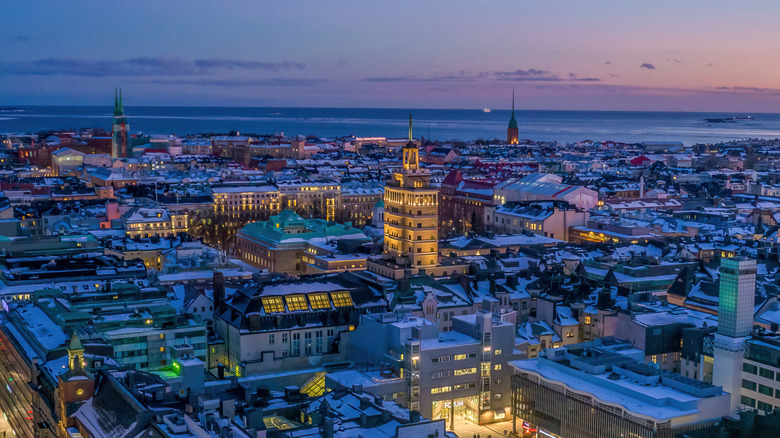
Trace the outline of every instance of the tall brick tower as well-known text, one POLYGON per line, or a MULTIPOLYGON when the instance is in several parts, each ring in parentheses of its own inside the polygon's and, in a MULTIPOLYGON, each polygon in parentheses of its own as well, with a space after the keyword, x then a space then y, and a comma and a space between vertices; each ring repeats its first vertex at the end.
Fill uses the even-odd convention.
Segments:
POLYGON ((129 126, 125 114, 122 100, 121 89, 117 93, 115 90, 115 103, 113 120, 112 145, 112 158, 126 158, 127 156, 129 140, 129 126))
POLYGON ((515 117, 515 101, 514 90, 513 88, 512 97, 512 112, 507 131, 507 144, 519 144, 518 126, 515 117))

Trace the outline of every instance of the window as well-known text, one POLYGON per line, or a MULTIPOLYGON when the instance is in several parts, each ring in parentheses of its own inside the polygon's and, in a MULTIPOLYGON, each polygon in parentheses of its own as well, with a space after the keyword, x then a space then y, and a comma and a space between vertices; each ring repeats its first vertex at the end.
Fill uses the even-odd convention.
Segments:
POLYGON ((467 355, 465 354, 458 354, 453 356, 453 360, 463 360, 467 358, 467 355))
POLYGON ((477 370, 478 369, 474 367, 472 368, 458 369, 454 370, 453 375, 456 376, 467 375, 472 374, 476 374, 477 370))
POLYGON ((752 374, 757 374, 758 371, 758 367, 754 365, 747 363, 743 363, 743 371, 752 374))
POLYGON ((741 399, 741 404, 755 408, 756 406, 756 400, 746 396, 742 396, 741 399))
POLYGON ((444 386, 442 387, 432 388, 431 390, 431 394, 435 394, 451 392, 452 388, 451 386, 444 386))
POLYGON ((502 349, 496 349, 493 354, 497 356, 502 354, 502 349))
POLYGON ((495 371, 500 371, 502 368, 502 364, 497 364, 493 366, 495 371))
POLYGON ((288 333, 284 332, 283 334, 282 332, 282 343, 287 343, 288 341, 288 333))
POLYGON ((747 380, 743 379, 742 383, 742 387, 749 390, 754 391, 756 390, 757 384, 754 382, 747 380))
POLYGON ((275 336, 274 334, 270 334, 269 337, 269 344, 273 345, 275 342, 275 336))
POLYGON ((308 295, 309 301, 311 305, 311 308, 315 310, 320 309, 326 309, 331 308, 331 303, 327 293, 312 293, 308 295))
POLYGON ((494 399, 497 400, 501 400, 502 398, 502 394, 500 393, 495 393, 494 395, 494 399))
POLYGON ((774 379, 775 375, 774 371, 764 368, 760 368, 759 371, 759 375, 762 377, 770 379, 774 379))
POLYGON ((772 412, 774 407, 770 404, 761 401, 757 401, 757 409, 766 412, 772 412))
POLYGON ((346 291, 342 291, 340 292, 333 292, 331 295, 335 307, 345 307, 352 306, 353 304, 350 293, 346 291))
POLYGON ((764 385, 759 384, 761 385, 758 385, 758 392, 764 395, 773 396, 774 392, 772 388, 768 386, 764 385))
POLYGON ((586 325, 590 325, 591 323, 591 318, 590 316, 586 316, 584 320, 584 322, 586 325))
POLYGON ((263 307, 266 313, 277 313, 284 312, 284 305, 281 297, 277 296, 275 297, 266 297, 262 298, 263 307))
POLYGON ((289 311, 308 310, 308 306, 304 295, 290 295, 285 297, 287 307, 289 311))

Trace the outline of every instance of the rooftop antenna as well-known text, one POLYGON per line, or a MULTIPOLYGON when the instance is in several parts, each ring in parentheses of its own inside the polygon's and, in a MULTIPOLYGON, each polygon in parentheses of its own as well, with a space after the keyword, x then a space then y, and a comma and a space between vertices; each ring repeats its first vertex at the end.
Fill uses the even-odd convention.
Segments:
POLYGON ((408 133, 409 141, 411 144, 413 139, 412 134, 412 115, 410 112, 409 117, 409 124, 408 133))

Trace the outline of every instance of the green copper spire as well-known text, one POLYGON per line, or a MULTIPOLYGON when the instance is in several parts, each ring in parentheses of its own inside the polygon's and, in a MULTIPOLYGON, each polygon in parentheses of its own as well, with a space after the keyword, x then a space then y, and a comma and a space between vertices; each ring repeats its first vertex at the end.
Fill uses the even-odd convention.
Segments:
POLYGON ((509 122, 509 128, 511 129, 516 128, 518 127, 517 122, 515 118, 515 95, 514 90, 513 88, 512 99, 512 109, 511 118, 509 122))
POLYGON ((119 90, 115 90, 115 97, 114 116, 117 117, 124 116, 124 106, 123 108, 121 89, 117 89, 119 90))

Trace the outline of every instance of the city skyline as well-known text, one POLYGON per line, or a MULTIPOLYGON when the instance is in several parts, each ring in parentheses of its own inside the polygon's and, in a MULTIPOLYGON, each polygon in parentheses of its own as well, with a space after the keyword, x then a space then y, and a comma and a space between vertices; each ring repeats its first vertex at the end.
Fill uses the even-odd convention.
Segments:
POLYGON ((125 5, 81 3, 77 7, 50 2, 11 5, 11 12, 0 19, 0 40, 5 50, 0 66, 0 100, 6 105, 102 105, 115 87, 122 87, 136 105, 422 108, 509 108, 511 88, 517 89, 517 109, 666 110, 780 112, 780 83, 772 74, 780 59, 780 52, 770 45, 779 36, 772 19, 780 6, 766 1, 753 2, 753 7, 722 2, 627 4, 618 1, 537 3, 495 2, 485 5, 433 2, 421 5, 410 2, 376 5, 357 2, 275 4, 270 6, 236 1, 231 9, 220 4, 189 8, 176 1, 159 4, 141 2, 125 5))

